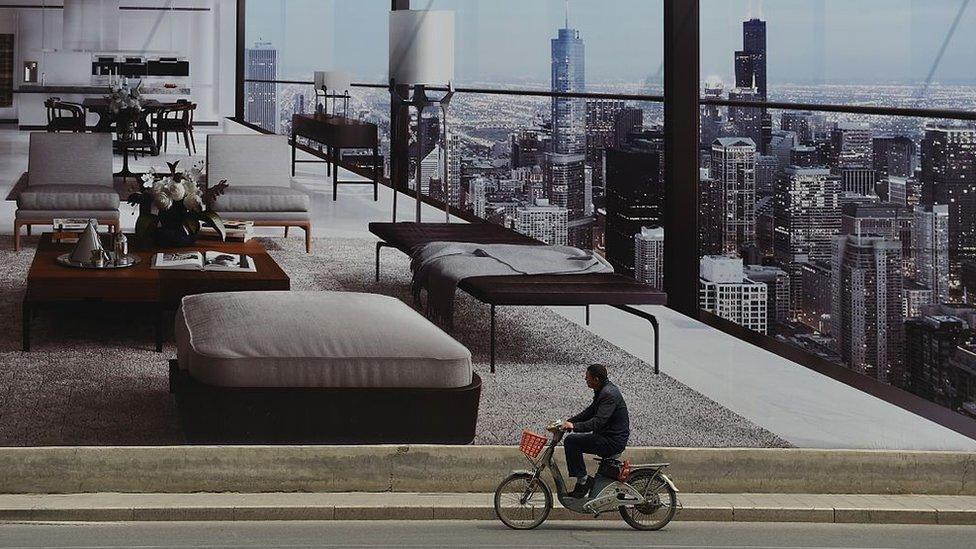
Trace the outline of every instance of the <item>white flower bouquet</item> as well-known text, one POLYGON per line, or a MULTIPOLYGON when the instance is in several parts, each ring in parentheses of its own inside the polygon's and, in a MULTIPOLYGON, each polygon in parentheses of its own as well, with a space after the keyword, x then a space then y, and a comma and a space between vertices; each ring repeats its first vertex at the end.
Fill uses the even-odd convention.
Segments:
POLYGON ((225 233, 223 222, 217 214, 209 208, 217 197, 224 193, 227 187, 226 180, 210 187, 203 180, 202 161, 186 171, 177 171, 179 162, 169 163, 170 173, 161 175, 152 170, 142 177, 140 190, 131 194, 128 199, 128 203, 139 207, 139 217, 136 223, 136 236, 147 240, 151 238, 160 246, 180 246, 193 244, 202 225, 212 227, 224 239, 225 233))

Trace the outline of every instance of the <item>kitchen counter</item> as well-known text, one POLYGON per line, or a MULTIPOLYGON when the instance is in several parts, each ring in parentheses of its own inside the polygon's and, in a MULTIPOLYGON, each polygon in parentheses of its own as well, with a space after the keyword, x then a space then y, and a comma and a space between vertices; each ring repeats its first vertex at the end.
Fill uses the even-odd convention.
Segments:
MULTIPOLYGON (((74 84, 56 85, 39 85, 25 84, 18 87, 13 93, 26 94, 66 94, 89 95, 107 95, 111 92, 109 86, 95 85, 74 84)), ((190 87, 178 85, 174 88, 168 88, 160 84, 144 84, 140 92, 144 95, 190 95, 190 87)))

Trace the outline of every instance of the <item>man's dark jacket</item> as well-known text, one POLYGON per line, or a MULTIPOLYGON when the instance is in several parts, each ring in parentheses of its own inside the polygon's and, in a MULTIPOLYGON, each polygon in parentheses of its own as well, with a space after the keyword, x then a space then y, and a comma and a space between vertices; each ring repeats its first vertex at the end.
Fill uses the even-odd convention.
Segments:
POLYGON ((592 432, 607 438, 612 444, 619 445, 621 452, 628 442, 630 431, 629 413, 625 402, 618 388, 612 382, 606 381, 601 388, 594 390, 594 397, 592 402, 585 410, 569 419, 573 424, 575 432, 592 432))

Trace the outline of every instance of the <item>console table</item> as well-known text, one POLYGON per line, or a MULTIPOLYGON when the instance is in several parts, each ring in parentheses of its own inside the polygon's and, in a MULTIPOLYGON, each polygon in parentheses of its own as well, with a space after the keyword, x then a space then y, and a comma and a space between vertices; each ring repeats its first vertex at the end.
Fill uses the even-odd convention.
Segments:
POLYGON ((296 154, 298 149, 323 159, 327 166, 327 178, 331 174, 333 189, 333 200, 337 200, 337 190, 339 184, 372 184, 374 192, 374 201, 378 201, 378 186, 382 171, 379 161, 378 147, 379 143, 377 126, 371 123, 336 115, 316 114, 294 114, 292 120, 292 176, 295 176, 295 165, 299 163, 320 161, 308 160, 296 160, 296 154), (338 181, 338 169, 342 149, 371 149, 373 154, 372 181, 338 181), (320 143, 326 148, 324 152, 309 146, 298 143, 298 137, 304 137, 310 141, 320 143))

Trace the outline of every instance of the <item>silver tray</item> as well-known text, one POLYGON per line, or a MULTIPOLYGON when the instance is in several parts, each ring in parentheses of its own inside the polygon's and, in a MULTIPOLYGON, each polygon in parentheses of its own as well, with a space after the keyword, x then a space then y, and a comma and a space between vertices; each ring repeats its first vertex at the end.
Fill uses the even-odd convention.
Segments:
POLYGON ((90 262, 75 262, 70 259, 70 254, 63 254, 55 259, 60 264, 69 267, 76 268, 100 270, 109 269, 118 269, 131 267, 137 264, 141 261, 139 257, 131 254, 126 256, 116 265, 114 261, 105 261, 101 267, 97 266, 90 262))

